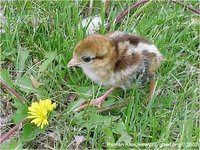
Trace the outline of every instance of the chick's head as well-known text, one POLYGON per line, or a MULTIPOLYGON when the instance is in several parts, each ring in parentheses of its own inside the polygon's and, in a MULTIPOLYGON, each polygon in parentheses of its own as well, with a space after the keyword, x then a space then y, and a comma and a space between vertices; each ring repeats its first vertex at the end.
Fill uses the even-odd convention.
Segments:
POLYGON ((68 64, 68 67, 76 66, 84 68, 92 69, 105 66, 106 65, 114 63, 116 55, 114 43, 107 37, 102 35, 91 35, 82 40, 77 44, 73 53, 73 57, 68 64))

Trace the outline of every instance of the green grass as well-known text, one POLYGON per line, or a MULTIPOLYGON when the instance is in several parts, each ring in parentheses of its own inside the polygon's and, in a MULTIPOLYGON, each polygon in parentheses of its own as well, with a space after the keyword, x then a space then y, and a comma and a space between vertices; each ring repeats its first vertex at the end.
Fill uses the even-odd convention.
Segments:
MULTIPOLYGON (((198 16, 178 5, 165 2, 152 2, 140 15, 136 16, 132 15, 138 8, 134 9, 120 24, 113 24, 108 32, 102 25, 99 31, 102 34, 118 30, 130 33, 135 33, 143 36, 153 42, 159 48, 165 59, 157 75, 158 83, 153 101, 146 106, 144 105, 146 89, 137 88, 137 87, 125 92, 118 88, 108 99, 104 106, 107 107, 130 97, 128 104, 123 107, 117 108, 109 112, 99 113, 95 113, 96 108, 89 108, 85 111, 78 113, 73 113, 73 108, 79 104, 84 99, 91 99, 100 96, 108 87, 100 87, 88 79, 83 73, 81 69, 74 69, 70 70, 66 67, 68 62, 72 56, 73 48, 79 40, 86 36, 84 29, 78 27, 82 17, 87 13, 87 1, 80 1, 76 4, 72 1, 42 1, 38 2, 24 1, 3 1, 4 15, 7 19, 3 27, 6 33, 1 35, 1 75, 3 79, 21 95, 25 98, 28 104, 37 99, 44 98, 50 98, 59 103, 55 113, 57 114, 66 108, 66 111, 56 123, 50 124, 44 132, 31 141, 27 141, 20 136, 20 132, 14 135, 9 139, 11 143, 12 148, 41 148, 57 149, 76 148, 75 141, 73 144, 74 136, 81 135, 85 136, 86 140, 78 148, 85 148, 100 149, 105 148, 107 143, 126 142, 133 144, 152 144, 152 148, 163 149, 162 146, 166 149, 173 148, 178 149, 198 149, 199 137, 200 132, 199 123, 199 64, 200 60, 199 55, 200 51, 199 42, 199 24, 192 23, 193 19, 198 18, 198 16), (31 74, 41 85, 37 88, 32 85, 30 79, 31 74)), ((17 100, 10 94, 3 89, 2 96, 2 106, 6 106, 2 110, 2 118, 15 114, 16 110, 13 102, 17 100), (10 104, 9 108, 6 104, 10 104)), ((117 14, 131 5, 132 1, 116 1, 111 3, 109 17, 111 22, 113 22, 117 14)), ((105 16, 100 2, 95 2, 93 16, 100 13, 105 23, 105 16)), ((5 133, 13 124, 12 117, 1 130, 5 133)), ((198 1, 185 1, 184 3, 199 9, 198 1)), ((145 145, 140 145, 139 148, 145 148, 145 145)), ((109 148, 120 148, 120 146, 115 146, 109 148)), ((3 148, 7 148, 7 143, 3 148)))

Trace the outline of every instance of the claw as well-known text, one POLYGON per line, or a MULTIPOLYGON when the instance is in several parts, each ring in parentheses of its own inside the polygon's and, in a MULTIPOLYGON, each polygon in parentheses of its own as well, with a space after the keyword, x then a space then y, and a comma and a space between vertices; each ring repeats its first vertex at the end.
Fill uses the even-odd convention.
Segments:
POLYGON ((105 98, 103 97, 98 98, 94 103, 94 106, 101 107, 105 100, 105 98))

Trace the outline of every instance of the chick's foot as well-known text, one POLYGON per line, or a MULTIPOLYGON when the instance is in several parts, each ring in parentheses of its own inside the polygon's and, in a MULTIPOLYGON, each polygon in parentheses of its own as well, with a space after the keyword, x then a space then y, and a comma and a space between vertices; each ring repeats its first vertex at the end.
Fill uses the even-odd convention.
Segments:
POLYGON ((112 94, 112 92, 115 88, 116 87, 112 87, 107 91, 100 97, 95 100, 93 100, 88 104, 84 104, 81 106, 75 109, 74 111, 79 111, 83 110, 89 106, 89 107, 94 106, 101 107, 105 100, 108 96, 111 92, 112 94))

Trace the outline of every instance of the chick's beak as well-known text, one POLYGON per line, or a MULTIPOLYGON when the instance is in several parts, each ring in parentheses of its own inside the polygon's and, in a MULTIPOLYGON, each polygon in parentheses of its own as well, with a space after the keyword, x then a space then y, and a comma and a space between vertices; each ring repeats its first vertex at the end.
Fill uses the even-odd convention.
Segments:
POLYGON ((68 68, 79 65, 81 63, 77 62, 77 60, 73 59, 75 58, 72 58, 67 65, 68 68))

